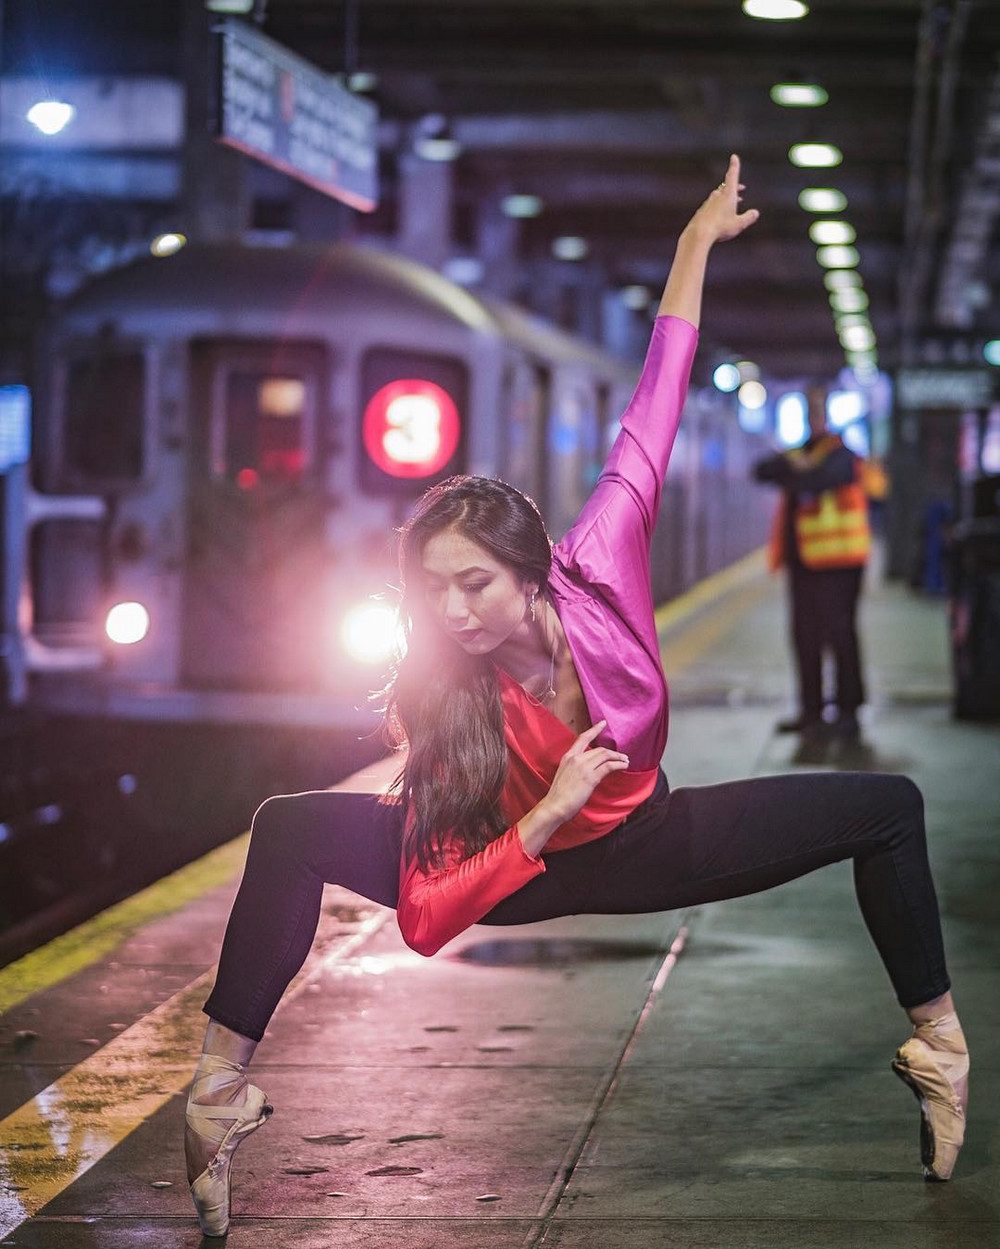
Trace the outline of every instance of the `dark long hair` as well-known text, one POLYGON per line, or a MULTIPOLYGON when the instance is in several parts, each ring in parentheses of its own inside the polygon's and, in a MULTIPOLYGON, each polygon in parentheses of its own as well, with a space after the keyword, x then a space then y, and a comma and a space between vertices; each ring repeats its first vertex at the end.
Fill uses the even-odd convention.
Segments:
POLYGON ((525 582, 536 582, 541 594, 548 584, 552 547, 536 504, 516 489, 499 479, 456 475, 427 490, 400 534, 401 618, 406 650, 396 665, 387 692, 385 726, 392 745, 409 744, 408 759, 393 788, 408 806, 412 821, 410 848, 423 869, 441 864, 446 841, 457 838, 468 858, 502 833, 507 825, 499 803, 507 772, 507 754, 499 685, 490 655, 470 655, 440 627, 427 610, 421 576, 423 549, 430 538, 451 528, 480 545, 525 582))

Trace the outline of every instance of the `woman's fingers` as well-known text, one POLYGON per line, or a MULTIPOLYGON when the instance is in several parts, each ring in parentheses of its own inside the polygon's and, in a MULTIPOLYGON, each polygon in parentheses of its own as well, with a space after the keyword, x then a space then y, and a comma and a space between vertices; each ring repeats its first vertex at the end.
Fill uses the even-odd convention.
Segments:
POLYGON ((607 724, 606 719, 601 719, 589 728, 577 736, 576 740, 567 752, 567 754, 575 754, 582 753, 592 740, 596 738, 607 724))

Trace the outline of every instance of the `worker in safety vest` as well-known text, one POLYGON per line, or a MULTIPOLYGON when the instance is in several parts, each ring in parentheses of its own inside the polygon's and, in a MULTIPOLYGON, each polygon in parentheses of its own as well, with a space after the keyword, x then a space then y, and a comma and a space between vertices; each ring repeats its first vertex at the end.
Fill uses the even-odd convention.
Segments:
POLYGON ((769 552, 771 569, 789 568, 792 640, 797 664, 799 708, 794 718, 780 722, 777 730, 815 736, 830 733, 852 739, 859 735, 857 712, 865 697, 856 627, 856 612, 863 570, 871 545, 862 462, 826 424, 826 392, 820 387, 810 387, 807 395, 810 436, 803 445, 759 461, 752 470, 756 480, 781 487, 782 495, 772 528, 769 552), (823 719, 822 655, 825 647, 832 652, 836 667, 836 719, 828 724, 823 719))

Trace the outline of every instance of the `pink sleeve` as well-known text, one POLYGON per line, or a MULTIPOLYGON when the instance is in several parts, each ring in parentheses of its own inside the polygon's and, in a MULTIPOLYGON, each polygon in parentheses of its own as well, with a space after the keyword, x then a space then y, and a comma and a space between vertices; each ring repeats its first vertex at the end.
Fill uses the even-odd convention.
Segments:
POLYGON ((620 423, 621 429, 594 489, 575 524, 557 545, 557 553, 570 567, 576 562, 574 556, 600 516, 603 530, 634 530, 638 521, 648 544, 658 514, 663 481, 683 410, 698 333, 694 325, 673 315, 656 318, 641 377, 620 423))
POLYGON ((541 858, 533 858, 525 851, 516 824, 477 854, 443 869, 422 872, 415 858, 408 861, 405 852, 401 866, 397 918, 400 930, 407 945, 422 955, 429 956, 480 919, 502 900, 546 870, 541 858))

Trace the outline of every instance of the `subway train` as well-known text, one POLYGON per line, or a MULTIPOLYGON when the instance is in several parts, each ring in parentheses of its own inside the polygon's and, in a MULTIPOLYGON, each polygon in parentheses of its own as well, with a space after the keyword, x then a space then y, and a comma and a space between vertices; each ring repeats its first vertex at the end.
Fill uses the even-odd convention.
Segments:
MULTIPOLYGON (((30 546, 31 644, 42 660, 31 684, 34 704, 58 712, 174 722, 308 724, 369 732, 374 718, 367 694, 381 677, 392 638, 393 533, 424 486, 456 471, 501 476, 533 496, 557 539, 571 524, 594 483, 639 370, 511 305, 470 293, 410 259, 339 242, 291 247, 189 246, 168 259, 144 259, 94 280, 63 305, 48 332, 36 436, 36 488, 44 494, 98 497, 104 508, 95 519, 43 519, 33 527, 30 546), (58 661, 59 649, 92 658, 80 671, 58 661)), ((747 481, 761 439, 741 430, 726 399, 693 392, 670 466, 653 559, 654 597, 661 602, 745 553, 762 539, 767 499, 747 481)))
MULTIPOLYGON (((73 895, 92 870, 135 885, 246 828, 256 804, 269 794, 328 785, 383 753, 377 698, 394 640, 394 533, 425 486, 456 471, 501 476, 535 498, 555 539, 568 529, 594 484, 640 370, 512 305, 470 292, 415 262, 375 247, 343 243, 278 248, 191 244, 169 258, 148 257, 95 278, 58 306, 39 355, 20 638, 24 697, 45 757, 0 778, 0 852, 25 856, 5 877, 38 880, 53 898, 73 895)), ((733 397, 693 386, 667 477, 653 555, 654 599, 666 600, 760 544, 770 500, 749 483, 749 463, 761 452, 760 437, 739 428, 733 397)), ((0 897, 0 928, 27 905, 28 891, 0 897)))

